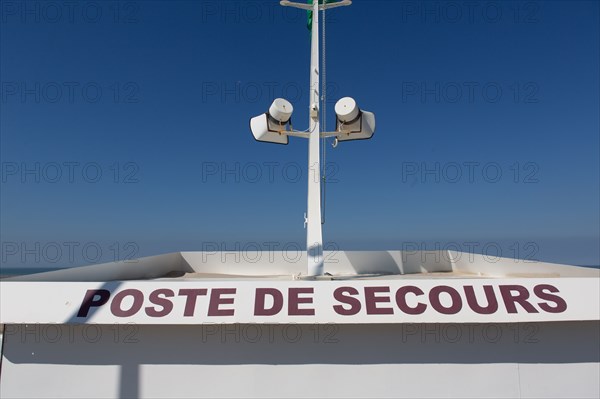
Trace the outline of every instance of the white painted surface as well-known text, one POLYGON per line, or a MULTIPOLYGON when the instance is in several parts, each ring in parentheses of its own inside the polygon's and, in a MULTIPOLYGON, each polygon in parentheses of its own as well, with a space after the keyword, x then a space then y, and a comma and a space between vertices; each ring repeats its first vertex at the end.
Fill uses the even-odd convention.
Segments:
MULTIPOLYGON (((158 278, 174 273, 193 272, 207 274, 220 274, 222 278, 236 278, 254 276, 279 276, 306 275, 306 252, 295 247, 284 251, 279 247, 262 251, 218 251, 217 245, 214 251, 179 252, 130 260, 81 267, 4 279, 2 282, 23 281, 106 281, 143 280, 158 278)), ((600 278, 600 270, 575 266, 497 257, 488 257, 472 253, 441 251, 410 251, 391 250, 387 251, 325 251, 323 255, 325 263, 325 271, 336 276, 355 276, 367 274, 408 275, 423 279, 433 278, 432 273, 453 272, 469 274, 473 277, 587 277, 600 278)))
POLYGON ((277 125, 270 127, 270 125, 275 125, 271 121, 270 123, 266 114, 262 114, 250 119, 250 128, 256 141, 262 141, 270 143, 284 144, 288 144, 288 136, 281 132, 285 129, 285 125, 277 125))
POLYGON ((489 322, 523 322, 600 320, 600 293, 599 280, 594 278, 501 279, 418 279, 330 281, 227 280, 141 281, 97 283, 83 282, 56 283, 46 282, 0 282, 0 323, 98 323, 103 324, 133 322, 141 324, 263 323, 336 323, 353 324, 427 322, 484 323, 489 322), (487 286, 497 304, 496 309, 488 314, 478 312, 468 304, 466 288, 471 287, 480 306, 486 307, 488 303, 483 290, 487 286), (528 295, 527 304, 523 306, 505 298, 502 292, 507 287, 517 287, 528 295), (422 294, 407 293, 404 302, 411 309, 422 307, 423 313, 413 314, 402 308, 395 294, 406 287, 420 289, 422 294), (344 312, 352 307, 335 295, 341 289, 351 289, 357 292, 350 296, 358 311, 352 315, 344 312), (256 312, 257 306, 261 309, 272 309, 274 296, 258 294, 264 288, 281 296, 281 305, 275 313, 256 312), (97 305, 85 307, 84 299, 88 293, 98 289, 103 290, 107 300, 100 304, 100 293, 93 295, 97 305), (553 299, 549 300, 538 292, 541 286, 554 288, 553 299), (170 296, 163 296, 159 302, 151 296, 160 291, 170 291, 170 296), (180 290, 202 290, 201 294, 191 298, 180 290), (294 295, 302 300, 292 307, 293 292, 300 289, 305 292, 294 295), (455 304, 461 308, 449 315, 444 312, 455 304), (563 310, 555 312, 560 300, 566 306, 563 310), (438 288, 445 290, 438 295, 431 295, 438 288), (448 291, 453 291, 457 297, 453 300, 448 291), (212 305, 220 312, 211 314, 212 305), (82 308, 86 309, 84 317, 79 315, 82 308), (189 305, 194 310, 186 314, 189 305), (132 314, 123 315, 133 308, 132 314), (439 303, 433 304, 436 297, 439 303))
POLYGON ((293 107, 291 103, 285 99, 281 98, 276 98, 273 102, 269 108, 269 114, 275 119, 280 122, 285 123, 289 120, 293 112, 293 107))
POLYGON ((336 102, 334 109, 337 116, 340 121, 345 122, 349 122, 353 120, 357 117, 359 113, 359 109, 354 99, 350 97, 343 97, 336 102))
MULTIPOLYGON (((284 317, 275 320, 292 322, 284 325, 256 324, 154 325, 141 324, 95 325, 97 321, 111 323, 118 320, 95 313, 89 325, 6 324, 0 384, 0 397, 300 397, 599 397, 599 270, 501 258, 490 261, 479 255, 443 252, 393 251, 340 251, 325 254, 328 270, 338 275, 339 281, 294 281, 290 276, 305 270, 306 253, 292 260, 286 252, 228 253, 215 252, 185 252, 3 280, 0 284, 0 319, 19 323, 26 320, 72 322, 73 310, 80 305, 81 295, 90 287, 107 287, 115 291, 134 286, 145 292, 153 287, 211 286, 215 284, 239 287, 273 286, 290 287, 311 286, 326 293, 322 304, 328 305, 330 289, 340 283, 363 289, 365 285, 415 285, 424 288, 439 285, 472 285, 512 283, 528 287, 548 283, 556 284, 569 305, 569 312, 558 315, 560 320, 587 318, 591 321, 566 322, 514 323, 520 320, 532 320, 540 314, 495 316, 494 320, 511 324, 466 324, 471 319, 463 314, 452 319, 459 324, 414 324, 400 319, 391 324, 380 324, 369 318, 361 318, 368 324, 293 324, 302 321, 284 317), (194 273, 188 277, 164 278, 173 273, 194 273), (365 278, 364 273, 387 274, 365 278)), ((254 317, 236 321, 268 322, 254 317)), ((439 315, 432 319, 414 319, 444 321, 439 315)), ((249 294, 239 297, 251 303, 249 294)), ((312 323, 320 319, 303 320, 312 323)))
MULTIPOLYGON (((230 326, 155 326, 140 326, 137 332, 121 330, 115 339, 114 326, 102 326, 96 343, 84 341, 85 326, 73 326, 70 334, 66 329, 59 340, 41 325, 37 333, 30 326, 27 335, 21 326, 10 329, 5 335, 7 339, 0 378, 0 394, 1 398, 28 397, 380 397, 581 397, 597 398, 600 394, 598 322, 549 323, 480 325, 470 334, 468 325, 461 325, 462 333, 459 338, 452 332, 456 325, 433 324, 395 325, 340 325, 332 334, 322 329, 315 340, 314 326, 298 326, 300 333, 285 332, 286 326, 271 326, 273 332, 251 342, 247 325, 238 326, 237 332, 230 326)), ((89 330, 87 339, 97 337, 89 330)))
MULTIPOLYGON (((600 365, 597 358, 595 362, 572 364, 555 363, 549 364, 521 364, 519 367, 522 397, 574 398, 593 397, 600 398, 600 365), (548 377, 544 383, 537 383, 540 379, 540 375, 548 377), (581 383, 585 381, 588 383, 581 383)), ((597 355, 599 348, 590 345, 590 350, 596 351, 597 355)))

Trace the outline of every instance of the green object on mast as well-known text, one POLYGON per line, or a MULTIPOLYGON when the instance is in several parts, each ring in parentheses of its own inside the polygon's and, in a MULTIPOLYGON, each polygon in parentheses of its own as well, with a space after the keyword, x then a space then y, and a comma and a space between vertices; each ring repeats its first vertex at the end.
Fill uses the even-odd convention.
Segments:
MULTIPOLYGON (((313 12, 314 11, 311 10, 307 11, 307 27, 309 31, 312 31, 312 18, 313 12)), ((323 4, 324 2, 325 1, 325 4, 330 3, 334 3, 340 1, 340 0, 319 0, 319 4, 323 4)), ((307 0, 307 3, 312 5, 314 1, 310 0, 307 0)))

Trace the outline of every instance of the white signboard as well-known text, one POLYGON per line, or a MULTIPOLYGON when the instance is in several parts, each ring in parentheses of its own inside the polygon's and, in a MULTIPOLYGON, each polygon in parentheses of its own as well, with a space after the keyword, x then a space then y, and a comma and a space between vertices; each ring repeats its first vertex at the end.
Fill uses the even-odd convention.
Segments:
POLYGON ((600 312, 599 284, 596 278, 544 279, 422 279, 354 281, 177 281, 141 281, 96 283, 82 282, 0 282, 0 323, 85 323, 194 324, 217 323, 411 323, 416 322, 439 323, 458 322, 462 323, 559 321, 574 320, 598 320, 600 312))

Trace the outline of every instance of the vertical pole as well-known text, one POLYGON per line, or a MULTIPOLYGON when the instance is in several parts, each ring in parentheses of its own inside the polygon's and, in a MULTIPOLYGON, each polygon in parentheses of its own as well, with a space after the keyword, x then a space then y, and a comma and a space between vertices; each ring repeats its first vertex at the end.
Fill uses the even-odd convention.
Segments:
POLYGON ((308 262, 307 275, 312 276, 318 276, 323 274, 323 247, 321 217, 320 137, 319 110, 320 87, 319 82, 319 0, 313 0, 313 5, 311 47, 310 86, 310 112, 309 123, 310 129, 308 163, 308 190, 307 213, 307 254, 308 262))

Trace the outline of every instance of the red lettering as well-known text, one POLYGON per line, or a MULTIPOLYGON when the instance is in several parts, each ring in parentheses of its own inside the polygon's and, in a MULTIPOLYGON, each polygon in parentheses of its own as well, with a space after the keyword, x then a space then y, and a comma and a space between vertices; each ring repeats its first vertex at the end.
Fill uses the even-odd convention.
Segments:
POLYGON ((560 291, 555 287, 548 284, 541 284, 534 287, 534 294, 539 298, 548 301, 553 302, 556 306, 550 306, 549 304, 542 302, 538 303, 538 306, 543 310, 549 313, 561 313, 567 310, 567 302, 562 298, 556 295, 550 293, 558 293, 560 291), (547 291, 551 292, 549 293, 545 291, 547 291))
POLYGON ((222 289, 218 289, 214 288, 216 289, 212 289, 211 294, 208 313, 208 316, 230 316, 234 315, 234 309, 219 309, 220 305, 225 304, 234 304, 234 298, 222 298, 221 295, 231 295, 237 293, 235 288, 222 289))
POLYGON ((527 301, 530 295, 528 290, 524 287, 519 285, 500 285, 499 288, 506 308, 509 313, 518 313, 515 304, 517 303, 523 307, 528 313, 539 313, 537 309, 527 301), (516 292, 515 296, 512 292, 516 292))
POLYGON ((81 305, 77 314, 77 317, 87 317, 90 309, 93 307, 98 307, 103 305, 107 303, 110 297, 110 291, 103 289, 95 289, 91 290, 87 290, 81 305))
POLYGON ((479 314, 490 314, 495 313, 498 309, 498 304, 497 299, 494 292, 493 286, 489 285, 484 285, 483 287, 487 302, 487 306, 483 307, 479 305, 473 286, 464 286, 464 290, 466 295, 467 302, 470 308, 475 312, 479 314))
POLYGON ((190 317, 194 316, 195 309, 196 305, 196 301, 198 296, 207 294, 207 289, 180 289, 178 293, 179 296, 186 296, 186 302, 184 310, 184 317, 190 317))
POLYGON ((168 297, 172 297, 175 295, 173 291, 169 289, 158 289, 151 292, 149 299, 152 304, 159 306, 163 309, 157 311, 156 307, 152 307, 150 306, 145 308, 146 314, 151 317, 162 317, 170 314, 173 308, 173 304, 171 300, 167 299, 168 297))
POLYGON ((437 286, 432 288, 429 293, 429 300, 433 308, 438 312, 444 314, 455 314, 459 312, 462 308, 462 300, 459 293, 453 288, 449 286, 441 285, 443 286, 437 286), (440 293, 447 293, 451 298, 452 303, 449 307, 445 307, 441 304, 440 297, 440 293))
POLYGON ((337 301, 350 306, 348 310, 342 305, 334 305, 333 308, 336 313, 340 315, 349 316, 355 315, 359 312, 361 308, 361 304, 359 300, 351 296, 348 296, 344 294, 353 295, 358 295, 359 291, 352 287, 338 287, 334 292, 334 297, 337 301))
POLYGON ((365 298, 366 308, 367 314, 393 314, 393 308, 378 308, 376 303, 386 303, 390 302, 389 296, 381 297, 383 296, 377 296, 374 294, 381 293, 389 293, 389 287, 365 287, 365 298))
POLYGON ((415 315, 423 313, 426 309, 427 305, 422 303, 418 303, 415 307, 410 307, 406 302, 406 294, 410 293, 414 294, 418 296, 424 295, 424 292, 419 288, 415 286, 405 286, 398 289, 396 293, 396 302, 401 311, 407 314, 415 315))
POLYGON ((283 295, 279 290, 271 288, 257 288, 256 291, 255 302, 254 315, 261 316, 272 316, 280 312, 283 306, 283 295), (266 295, 270 295, 273 299, 273 304, 271 308, 267 309, 265 307, 265 299, 266 295))
POLYGON ((288 308, 288 314, 292 316, 297 315, 315 315, 315 309, 300 309, 299 304, 313 303, 313 297, 306 297, 302 298, 298 296, 301 294, 314 294, 314 288, 289 288, 288 297, 289 295, 288 308))
POLYGON ((121 317, 129 317, 137 313, 141 308, 143 304, 144 300, 144 295, 140 290, 136 289, 125 289, 125 290, 118 292, 114 297, 111 303, 111 311, 114 316, 121 317), (131 296, 133 298, 133 302, 130 308, 126 310, 121 309, 122 302, 127 296, 131 296))

